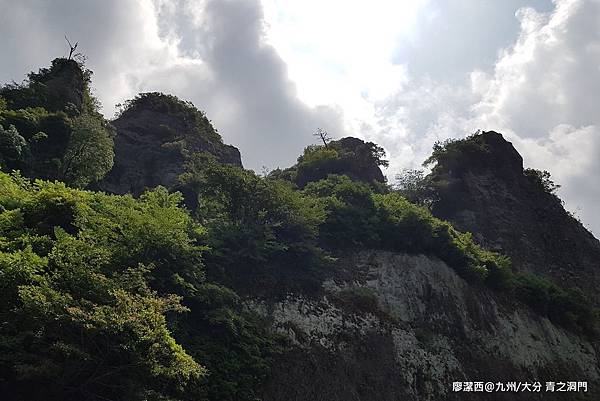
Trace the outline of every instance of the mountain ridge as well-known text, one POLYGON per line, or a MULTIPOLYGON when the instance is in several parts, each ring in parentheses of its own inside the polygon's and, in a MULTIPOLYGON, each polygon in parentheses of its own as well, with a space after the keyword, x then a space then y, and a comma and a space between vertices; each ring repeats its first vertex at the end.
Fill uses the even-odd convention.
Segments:
MULTIPOLYGON (((429 177, 416 176, 411 196, 386 182, 379 166, 386 166, 385 153, 379 145, 351 137, 307 147, 294 166, 262 176, 242 167, 239 151, 224 142, 205 115, 190 103, 162 93, 145 93, 127 102, 114 122, 103 119, 89 91, 89 75, 81 75, 84 91, 60 96, 70 85, 41 85, 45 82, 72 82, 51 68, 30 76, 30 81, 0 89, 0 352, 0 391, 10 401, 73 401, 81 399, 127 401, 386 400, 480 400, 482 394, 452 390, 453 382, 587 381, 588 392, 519 392, 518 399, 597 400, 600 394, 600 358, 597 299, 597 240, 564 210, 547 173, 523 168, 523 158, 499 133, 485 132, 435 145, 430 162, 433 166, 429 177), (52 153, 38 151, 37 145, 54 146, 52 153)), ((485 398, 508 401, 518 396, 510 391, 494 391, 485 398)), ((65 60, 52 63, 73 67, 77 78, 84 67, 65 60)))

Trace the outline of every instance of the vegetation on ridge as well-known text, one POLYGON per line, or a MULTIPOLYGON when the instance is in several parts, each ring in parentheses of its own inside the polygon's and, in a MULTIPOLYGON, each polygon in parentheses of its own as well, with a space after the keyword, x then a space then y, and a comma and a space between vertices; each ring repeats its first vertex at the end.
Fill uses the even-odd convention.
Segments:
POLYGON ((139 94, 132 99, 126 101, 122 104, 116 106, 120 109, 117 113, 118 117, 124 116, 128 114, 133 114, 141 110, 149 110, 165 114, 183 121, 188 130, 197 132, 203 137, 216 143, 222 143, 222 138, 212 126, 210 122, 203 112, 197 109, 191 102, 181 100, 175 96, 158 92, 148 92, 139 94))
POLYGON ((296 165, 287 169, 270 172, 270 178, 280 178, 290 181, 300 188, 305 187, 308 183, 324 179, 331 174, 346 175, 353 179, 375 186, 382 184, 385 180, 378 166, 388 166, 389 162, 384 159, 385 153, 383 148, 372 142, 365 142, 356 138, 350 137, 335 141, 325 141, 326 145, 311 145, 305 148, 303 154, 299 156, 296 165))
POLYGON ((78 187, 83 187, 103 177, 113 166, 113 129, 99 112, 99 103, 91 94, 90 86, 91 72, 73 60, 55 59, 50 68, 42 69, 37 73, 30 73, 27 80, 22 84, 10 84, 0 88, 0 166, 4 171, 20 170, 25 176, 52 180, 57 179, 78 187))

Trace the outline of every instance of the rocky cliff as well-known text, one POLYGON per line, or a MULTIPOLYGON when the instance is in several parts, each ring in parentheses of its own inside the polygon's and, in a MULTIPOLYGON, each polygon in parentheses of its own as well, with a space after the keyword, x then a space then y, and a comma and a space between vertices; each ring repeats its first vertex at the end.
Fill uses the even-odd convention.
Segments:
MULTIPOLYGON (((319 294, 293 294, 279 300, 249 299, 248 306, 268 320, 274 329, 290 339, 295 347, 279 357, 264 390, 264 400, 540 400, 600 400, 600 356, 595 337, 576 333, 554 323, 506 293, 491 290, 482 285, 466 281, 445 263, 432 256, 372 250, 365 250, 342 255, 319 294), (494 392, 453 391, 452 382, 491 382, 494 392), (547 391, 547 382, 574 382, 587 382, 587 391, 547 391), (511 389, 509 382, 541 383, 539 391, 511 389)), ((428 179, 438 195, 432 207, 435 215, 449 220, 460 230, 472 232, 480 244, 511 256, 514 270, 530 272, 546 277, 565 288, 578 287, 597 302, 600 244, 578 221, 565 211, 560 200, 553 192, 553 185, 544 174, 523 168, 523 160, 515 148, 498 133, 486 132, 461 141, 453 141, 437 147, 432 158, 437 163, 428 179)))
POLYGON ((113 169, 98 185, 99 189, 109 192, 121 194, 128 193, 139 194, 147 188, 151 188, 161 185, 171 189, 176 183, 177 177, 184 172, 184 166, 186 159, 196 153, 206 152, 213 155, 221 162, 242 167, 240 154, 237 148, 223 143, 221 138, 205 115, 194 107, 191 103, 181 101, 173 96, 156 93, 145 93, 126 104, 120 116, 112 122, 117 131, 115 139, 115 160, 113 169))
POLYGON ((295 348, 279 358, 264 391, 264 400, 342 400, 346 401, 387 400, 566 400, 584 399, 595 400, 599 397, 600 373, 597 353, 589 340, 559 328, 522 305, 501 297, 486 289, 468 284, 443 262, 431 257, 376 251, 364 251, 341 261, 336 275, 323 283, 323 294, 319 297, 292 295, 278 302, 248 301, 249 306, 271 321, 275 328, 293 340, 295 348), (496 391, 488 393, 454 392, 451 384, 455 382, 493 382, 496 387, 511 381, 543 384, 541 392, 518 391, 496 391), (588 392, 546 392, 546 381, 588 381, 588 392))
POLYGON ((472 232, 480 243, 486 247, 510 256, 516 269, 533 272, 549 278, 564 287, 579 287, 598 304, 600 303, 600 242, 571 215, 565 211, 559 198, 552 193, 552 184, 544 181, 535 171, 524 169, 522 158, 512 145, 497 132, 484 132, 475 136, 448 146, 437 156, 437 163, 430 177, 439 198, 432 209, 434 215, 452 222, 457 229, 472 232))
POLYGON ((375 151, 378 146, 371 142, 365 142, 359 138, 351 137, 345 137, 332 142, 328 145, 333 149, 337 149, 343 153, 350 153, 350 158, 356 163, 348 163, 347 171, 342 171, 342 173, 349 175, 351 178, 368 183, 375 182, 381 183, 385 182, 385 178, 380 168, 379 160, 376 156, 375 151))

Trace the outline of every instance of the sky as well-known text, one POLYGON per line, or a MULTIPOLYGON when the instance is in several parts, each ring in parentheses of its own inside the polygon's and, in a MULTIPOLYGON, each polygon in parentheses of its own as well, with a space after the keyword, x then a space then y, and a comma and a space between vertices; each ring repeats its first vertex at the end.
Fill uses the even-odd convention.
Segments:
POLYGON ((241 0, 0 0, 0 23, 0 83, 22 80, 27 72, 49 65, 51 59, 69 54, 64 35, 77 42, 94 74, 93 87, 107 117, 114 117, 115 105, 144 91, 162 91, 189 100, 206 113, 226 141, 240 148, 245 167, 259 171, 292 165, 305 146, 313 142, 316 128, 324 128, 334 138, 352 135, 381 144, 386 150, 390 165, 385 172, 391 183, 403 168, 418 168, 430 153, 434 141, 467 136, 479 129, 500 131, 524 157, 526 167, 548 170, 561 186, 559 193, 565 204, 597 237, 600 232, 600 111, 600 0, 241 0))

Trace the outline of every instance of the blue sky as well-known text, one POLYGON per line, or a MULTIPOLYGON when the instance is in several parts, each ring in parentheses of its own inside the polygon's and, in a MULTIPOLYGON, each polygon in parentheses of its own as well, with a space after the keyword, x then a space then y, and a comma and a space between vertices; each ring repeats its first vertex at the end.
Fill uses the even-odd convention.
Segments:
POLYGON ((479 129, 501 131, 523 155, 527 166, 549 170, 560 185, 567 207, 597 234, 600 230, 600 218, 596 212, 600 197, 600 112, 600 0, 443 0, 363 1, 323 0, 59 0, 0 0, 0 7, 12 11, 0 14, 0 82, 20 81, 26 72, 48 64, 51 59, 68 53, 63 34, 80 43, 80 48, 88 57, 88 65, 94 72, 94 87, 108 118, 114 114, 114 105, 142 91, 161 90, 192 101, 209 116, 226 141, 240 147, 245 166, 257 170, 289 166, 306 145, 313 142, 312 132, 319 126, 335 137, 351 135, 377 142, 386 148, 391 163, 386 173, 392 181, 396 172, 421 165, 436 140, 465 136, 479 129))

